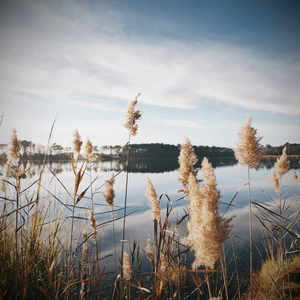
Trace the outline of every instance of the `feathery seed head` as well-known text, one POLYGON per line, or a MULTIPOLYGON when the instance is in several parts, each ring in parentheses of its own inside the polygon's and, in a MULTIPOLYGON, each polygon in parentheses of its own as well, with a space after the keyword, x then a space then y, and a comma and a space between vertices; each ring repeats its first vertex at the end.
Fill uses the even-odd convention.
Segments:
POLYGON ((279 157, 274 165, 274 167, 276 174, 277 178, 280 179, 284 174, 288 172, 290 164, 288 157, 286 153, 286 147, 284 147, 282 151, 282 155, 279 157))
POLYGON ((196 175, 196 170, 195 172, 194 166, 197 162, 198 160, 193 150, 192 144, 191 143, 189 139, 185 139, 185 141, 181 144, 181 148, 179 158, 178 156, 179 166, 179 172, 180 174, 179 179, 182 183, 185 192, 187 192, 187 186, 189 178, 190 173, 196 175))
POLYGON ((255 168, 259 163, 261 156, 262 152, 262 148, 259 142, 260 142, 261 138, 256 136, 258 131, 251 126, 251 121, 253 120, 249 117, 246 122, 246 124, 242 126, 240 133, 240 143, 237 147, 233 149, 235 154, 236 159, 243 165, 247 165, 251 168, 255 168))
POLYGON ((85 144, 84 147, 85 152, 84 154, 85 158, 89 161, 92 161, 93 159, 93 146, 90 140, 88 139, 87 139, 85 144))
POLYGON ((183 243, 191 247, 195 254, 195 259, 193 265, 195 268, 201 265, 211 268, 213 268, 215 263, 220 257, 223 242, 228 238, 231 230, 230 220, 219 216, 218 209, 218 203, 220 196, 217 186, 214 170, 206 158, 202 162, 204 177, 207 181, 199 186, 194 175, 189 175, 188 190, 188 194, 190 201, 190 205, 189 209, 190 213, 190 217, 187 226, 189 232, 187 237, 182 240, 183 243))
POLYGON ((17 134, 15 129, 13 129, 9 144, 8 148, 7 157, 8 164, 16 166, 18 164, 20 157, 20 147, 19 142, 17 138, 17 134))
POLYGON ((211 164, 206 157, 204 157, 201 165, 202 167, 201 171, 202 170, 204 178, 207 180, 207 184, 212 185, 216 185, 216 177, 214 173, 214 169, 211 164))
POLYGON ((124 252, 123 255, 123 268, 122 266, 123 273, 123 277, 124 279, 129 281, 130 279, 131 281, 132 275, 132 271, 130 259, 129 254, 128 256, 127 252, 124 252))
POLYGON ((74 131, 73 138, 73 156, 75 161, 78 161, 79 155, 81 150, 82 142, 81 138, 78 131, 76 131, 78 130, 74 131))
POLYGON ((108 205, 112 207, 114 203, 113 200, 114 202, 115 193, 113 188, 114 182, 115 181, 113 176, 112 175, 111 179, 105 181, 105 190, 103 194, 104 197, 108 205))
POLYGON ((141 113, 139 110, 135 110, 135 107, 138 102, 137 100, 140 95, 139 93, 134 100, 129 103, 127 113, 126 120, 124 124, 124 127, 129 130, 130 134, 134 137, 137 133, 138 127, 137 122, 141 117, 141 113))
POLYGON ((147 179, 147 183, 146 194, 151 203, 152 210, 153 220, 157 220, 158 223, 160 219, 160 202, 154 187, 149 177, 147 179))

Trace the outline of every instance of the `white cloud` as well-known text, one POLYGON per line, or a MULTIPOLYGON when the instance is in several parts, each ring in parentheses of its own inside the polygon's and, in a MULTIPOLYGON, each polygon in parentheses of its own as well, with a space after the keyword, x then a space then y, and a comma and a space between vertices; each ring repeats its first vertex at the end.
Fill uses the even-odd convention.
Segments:
MULTIPOLYGON (((104 143, 117 143, 122 129, 123 113, 126 109, 127 102, 139 92, 142 93, 141 101, 145 104, 157 106, 150 112, 146 110, 137 141, 160 141, 178 143, 186 134, 186 128, 193 142, 202 144, 231 145, 235 142, 239 125, 234 115, 215 118, 197 119, 197 111, 203 110, 208 102, 223 112, 224 104, 254 110, 272 112, 298 116, 300 112, 299 99, 300 87, 296 79, 300 77, 300 62, 283 57, 279 60, 268 58, 244 48, 222 43, 204 41, 202 42, 163 39, 149 41, 146 37, 130 35, 125 29, 126 18, 106 5, 95 15, 86 5, 68 1, 59 4, 59 9, 53 7, 47 2, 25 1, 19 11, 10 11, 0 21, 0 34, 3 41, 0 46, 0 97, 1 109, 7 117, 4 123, 4 131, 9 132, 8 128, 16 127, 24 137, 38 138, 41 143, 49 130, 49 126, 57 112, 59 119, 59 137, 54 136, 63 143, 65 139, 63 135, 76 128, 81 129, 98 143, 102 143, 102 137, 104 133, 104 143), (182 109, 182 114, 176 109, 176 115, 169 114, 156 115, 160 107, 182 109), (48 109, 39 113, 45 103, 48 109), (90 112, 89 116, 82 116, 82 112, 90 112), (33 129, 33 122, 40 125, 33 129), (76 120, 71 123, 69 115, 76 120), (100 136, 98 127, 103 129, 100 136), (167 126, 159 128, 160 123, 167 126)), ((273 121, 266 119, 266 125, 260 126, 263 137, 269 137, 266 142, 275 144, 299 138, 297 126, 277 124, 278 132, 273 131, 273 121)))
MULTIPOLYGON (((167 107, 173 107, 185 109, 193 109, 206 102, 217 101, 250 109, 268 111, 296 115, 300 114, 299 98, 300 90, 297 80, 300 76, 300 61, 290 62, 284 58, 280 61, 260 57, 246 49, 218 43, 186 43, 178 41, 161 41, 155 44, 137 38, 128 40, 121 25, 110 17, 101 18, 105 16, 105 12, 96 19, 87 8, 72 4, 72 12, 59 14, 44 4, 32 8, 31 21, 21 28, 17 22, 8 30, 3 29, 2 34, 0 65, 0 82, 1 90, 11 94, 16 99, 22 100, 18 93, 25 91, 35 94, 45 101, 60 101, 73 100, 74 96, 90 95, 92 93, 99 102, 97 109, 101 109, 101 97, 126 101, 138 92, 142 92, 144 103, 167 107)), ((93 103, 89 104, 87 100, 76 100, 76 104, 94 107, 93 103)), ((103 110, 107 110, 107 105, 103 105, 103 110)))

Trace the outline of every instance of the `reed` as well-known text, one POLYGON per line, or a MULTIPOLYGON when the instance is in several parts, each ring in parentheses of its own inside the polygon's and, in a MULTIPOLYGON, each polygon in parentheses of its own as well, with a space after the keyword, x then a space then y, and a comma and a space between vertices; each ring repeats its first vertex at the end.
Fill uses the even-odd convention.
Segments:
POLYGON ((193 150, 192 144, 191 143, 189 139, 185 139, 185 141, 181 144, 181 148, 179 158, 178 156, 179 166, 179 172, 180 176, 179 179, 181 182, 183 186, 183 192, 187 194, 187 187, 189 179, 190 174, 196 175, 196 171, 194 167, 198 160, 193 150))
POLYGON ((19 209, 20 205, 21 181, 22 172, 20 162, 20 147, 18 139, 16 130, 14 129, 11 136, 8 148, 7 157, 7 172, 15 178, 15 184, 14 184, 16 204, 15 217, 15 248, 16 262, 18 262, 19 252, 19 241, 18 237, 19 227, 19 213, 20 215, 19 209))
POLYGON ((121 256, 121 277, 123 277, 123 269, 124 249, 125 233, 126 223, 127 205, 128 189, 129 169, 128 171, 129 166, 130 148, 131 136, 135 136, 137 133, 138 128, 138 124, 137 123, 140 119, 142 115, 140 111, 135 108, 138 102, 138 98, 140 97, 140 94, 139 94, 130 102, 129 103, 125 121, 124 126, 128 131, 129 133, 127 145, 126 171, 125 193, 124 198, 124 209, 123 222, 122 233, 121 256))
POLYGON ((249 270, 250 286, 252 286, 253 260, 253 237, 252 239, 253 224, 252 217, 253 219, 252 206, 251 190, 250 175, 250 169, 257 167, 261 159, 262 153, 262 147, 260 143, 262 138, 257 136, 257 130, 251 126, 252 119, 249 116, 244 125, 243 125, 239 134, 240 138, 240 143, 237 147, 233 149, 237 160, 238 160, 241 165, 247 165, 248 189, 249 211, 249 253, 250 251, 249 260, 249 270))
POLYGON ((274 165, 274 171, 272 175, 272 182, 275 190, 279 195, 280 202, 279 204, 279 208, 281 214, 283 209, 284 209, 284 205, 282 205, 281 183, 281 180, 284 174, 286 174, 289 170, 290 164, 286 151, 286 147, 284 147, 281 155, 276 161, 274 165))
MULTIPOLYGON (((54 192, 46 187, 41 175, 45 168, 45 161, 35 181, 29 164, 22 161, 17 133, 13 131, 7 153, 7 176, 1 178, 0 251, 0 299, 112 299, 116 300, 131 299, 149 300, 168 299, 180 300, 189 299, 236 299, 235 294, 241 299, 240 290, 241 282, 237 268, 231 270, 232 260, 237 265, 238 258, 235 250, 233 260, 224 250, 224 244, 231 234, 233 221, 218 212, 221 197, 214 168, 207 158, 202 159, 200 176, 204 179, 200 183, 195 166, 198 160, 188 139, 182 143, 179 158, 179 180, 183 187, 184 197, 173 199, 166 194, 158 194, 151 180, 147 177, 146 196, 150 201, 153 225, 153 234, 147 241, 143 251, 149 262, 142 260, 141 244, 125 240, 128 193, 129 166, 131 137, 137 134, 141 112, 136 109, 139 94, 129 105, 124 126, 129 133, 127 152, 124 206, 119 208, 115 203, 115 179, 121 172, 114 175, 99 184, 94 164, 93 144, 88 138, 83 145, 79 132, 75 130, 72 141, 73 151, 71 166, 74 177, 70 186, 61 180, 54 168, 48 168, 54 182, 58 183, 63 192, 54 192), (102 250, 102 229, 107 225, 112 224, 113 230, 108 225, 105 232, 115 243, 117 234, 114 223, 121 220, 120 234, 122 238, 121 249, 118 257, 116 249, 105 254, 102 250), (104 261, 112 256, 120 260, 121 270, 107 270, 104 261), (52 200, 47 207, 37 203, 41 192, 46 192, 52 200), (183 209, 184 215, 177 215, 178 206, 185 197, 188 209, 183 209), (32 180, 26 187, 23 180, 26 176, 32 180), (85 180, 87 169, 91 171, 89 181, 85 180), (103 196, 101 203, 97 202, 97 192, 103 196), (98 205, 109 210, 97 212, 98 205), (115 217, 114 213, 123 211, 123 216, 115 217), (233 290, 237 276, 238 291, 233 290), (65 214, 58 214, 62 208, 65 214), (181 234, 185 229, 188 234, 181 234), (112 292, 108 289, 112 285, 112 292)), ((250 169, 257 167, 261 154, 260 139, 249 118, 240 133, 240 143, 235 150, 236 159, 248 167, 249 228, 250 269, 249 274, 249 288, 243 299, 297 299, 300 290, 299 285, 299 235, 296 228, 299 224, 299 213, 290 214, 286 206, 284 215, 260 203, 251 200, 250 169), (252 206, 261 211, 254 214, 266 232, 266 239, 271 242, 266 247, 270 253, 258 273, 253 272, 252 215, 252 206)), ((275 164, 273 178, 280 192, 280 181, 290 168, 285 148, 275 164)))
POLYGON ((151 203, 153 220, 155 220, 158 222, 160 222, 160 202, 154 187, 149 177, 147 179, 147 183, 146 194, 151 203))
POLYGON ((202 171, 206 182, 199 186, 195 176, 191 173, 189 178, 188 187, 188 195, 190 202, 189 213, 190 215, 188 225, 187 225, 189 233, 187 237, 182 240, 183 243, 191 247, 195 254, 195 259, 193 263, 193 267, 196 268, 200 266, 204 266, 209 268, 213 268, 216 262, 220 258, 223 243, 229 236, 231 229, 230 223, 232 219, 227 219, 220 216, 218 212, 218 205, 220 194, 217 188, 216 178, 212 166, 205 157, 202 162, 202 171))

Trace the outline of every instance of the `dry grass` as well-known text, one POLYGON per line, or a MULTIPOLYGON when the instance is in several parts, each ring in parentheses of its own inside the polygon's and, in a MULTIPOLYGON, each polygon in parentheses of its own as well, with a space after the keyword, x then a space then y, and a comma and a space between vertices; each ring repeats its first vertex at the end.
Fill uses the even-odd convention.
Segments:
MULTIPOLYGON (((231 220, 219 214, 220 193, 217 186, 217 179, 211 164, 205 157, 202 162, 203 183, 199 184, 194 166, 198 159, 193 151, 192 143, 188 139, 182 144, 179 158, 180 166, 180 178, 189 206, 182 218, 176 217, 174 207, 179 199, 170 199, 165 193, 159 196, 149 178, 146 193, 151 203, 153 220, 153 234, 148 240, 144 252, 136 242, 124 245, 126 241, 122 241, 122 250, 126 247, 119 257, 116 250, 113 255, 121 261, 113 274, 106 272, 106 258, 102 252, 101 230, 104 225, 113 224, 117 220, 114 216, 114 185, 116 174, 99 185, 97 174, 93 174, 93 146, 89 140, 84 144, 84 154, 80 157, 82 142, 77 130, 73 139, 73 154, 72 169, 74 177, 71 186, 66 186, 51 169, 52 178, 65 192, 64 196, 48 191, 55 203, 69 213, 63 216, 56 216, 51 207, 43 208, 39 200, 40 190, 44 188, 41 174, 47 166, 45 161, 37 180, 33 182, 31 187, 23 186, 23 176, 32 171, 27 167, 21 166, 17 134, 13 132, 9 149, 9 176, 1 181, 2 209, 0 216, 0 298, 7 299, 151 299, 233 299, 235 295, 240 295, 240 291, 232 290, 235 286, 231 274, 227 280, 228 269, 232 260, 225 260, 223 250, 224 241, 229 237, 231 229, 231 220), (103 194, 106 203, 112 214, 112 219, 99 224, 94 209, 94 196, 99 192, 103 194), (89 212, 87 216, 78 215, 77 211, 84 198, 91 200, 86 207, 80 207, 89 212), (186 227, 189 234, 183 239, 179 232, 186 227), (160 207, 163 198, 165 202, 165 209, 160 207), (148 260, 147 266, 142 258, 143 254, 148 260), (89 173, 89 184, 84 180, 89 173), (94 188, 96 182, 101 188, 94 188)), ((270 228, 264 222, 268 219, 273 226, 280 229, 281 234, 268 230, 268 237, 273 241, 272 246, 274 255, 265 261, 260 272, 249 274, 254 278, 248 294, 244 299, 297 299, 300 290, 299 281, 300 256, 289 257, 285 241, 288 236, 296 246, 300 239, 294 228, 298 223, 298 219, 288 222, 292 217, 265 208, 263 219, 260 220, 264 228, 270 228)), ((241 130, 241 143, 235 151, 240 162, 251 167, 257 166, 260 158, 260 144, 255 131, 249 120, 241 130)), ((129 130, 130 136, 137 134, 137 122, 142 115, 135 108, 138 99, 134 99, 129 105, 125 127, 129 130)), ((276 164, 280 177, 286 172, 288 165, 287 157, 283 154, 276 164)), ((123 209, 124 215, 118 218, 124 220, 123 237, 125 231, 126 197, 123 209)), ((128 167, 126 177, 126 192, 128 184, 128 167)), ((111 237, 115 242, 115 230, 111 237)))
MULTIPOLYGON (((259 272, 254 275, 254 282, 252 294, 254 295, 254 299, 261 300, 273 300, 296 299, 300 299, 300 256, 296 256, 291 258, 282 259, 282 255, 277 255, 277 257, 273 257, 266 260, 263 264, 259 272)), ((250 299, 250 295, 246 295, 245 300, 250 299)))

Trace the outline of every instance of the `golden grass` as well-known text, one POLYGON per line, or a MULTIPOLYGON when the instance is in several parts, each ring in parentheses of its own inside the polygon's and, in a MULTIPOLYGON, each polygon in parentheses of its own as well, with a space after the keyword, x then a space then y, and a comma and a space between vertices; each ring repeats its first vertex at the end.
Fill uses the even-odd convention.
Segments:
POLYGON ((251 126, 251 118, 248 118, 244 126, 243 125, 239 134, 240 138, 240 143, 237 147, 233 149, 236 157, 240 164, 249 166, 250 168, 254 168, 258 165, 261 158, 262 150, 260 143, 261 138, 257 136, 257 130, 251 126))
MULTIPOLYGON (((296 299, 300 299, 300 255, 289 258, 283 259, 281 255, 274 258, 270 258, 265 261, 262 266, 259 272, 254 275, 254 282, 253 289, 252 293, 255 299, 260 300, 273 300, 296 299)), ((250 299, 249 293, 244 299, 250 299)))
MULTIPOLYGON (((26 175, 31 169, 19 166, 20 150, 15 130, 12 135, 8 153, 8 161, 11 166, 9 177, 1 181, 4 204, 0 218, 0 298, 9 299, 103 299, 108 296, 115 300, 122 299, 208 299, 228 298, 227 267, 222 257, 224 241, 229 238, 231 227, 231 220, 219 214, 220 195, 214 169, 206 157, 202 162, 202 171, 204 182, 199 184, 194 166, 198 160, 188 139, 182 144, 179 159, 180 180, 189 203, 185 216, 177 220, 174 214, 174 207, 178 199, 172 200, 166 194, 166 208, 162 211, 160 201, 163 195, 159 197, 150 179, 148 179, 146 194, 151 203, 153 220, 153 235, 148 240, 144 252, 150 263, 150 270, 142 271, 141 247, 136 243, 128 244, 128 253, 124 251, 119 258, 114 251, 115 259, 120 258, 121 263, 114 278, 105 271, 105 259, 102 255, 100 244, 102 224, 98 223, 94 209, 94 183, 97 178, 92 180, 93 154, 93 146, 89 139, 85 142, 83 160, 79 161, 82 143, 79 133, 75 131, 73 139, 73 156, 72 167, 74 179, 71 187, 65 186, 53 171, 53 177, 64 190, 71 204, 51 193, 52 198, 70 212, 68 217, 62 218, 48 214, 48 209, 42 209, 38 201, 40 190, 43 186, 42 175, 45 165, 41 168, 39 180, 33 183, 36 188, 31 196, 23 192, 27 187, 22 186, 22 174, 26 175), (92 201, 87 208, 88 215, 84 217, 76 215, 76 210, 85 196, 92 201), (188 234, 183 240, 178 231, 179 226, 188 228, 188 234), (90 171, 90 183, 83 187, 87 170, 90 171), (78 218, 83 220, 85 226, 80 227, 77 222, 78 218), (61 233, 67 236, 67 241, 62 240, 61 233), (11 189, 7 191, 7 184, 11 189), (108 291, 110 284, 112 289, 108 291)), ((288 258, 282 242, 278 242, 276 233, 269 232, 269 238, 274 239, 274 251, 281 254, 266 260, 258 273, 249 274, 253 277, 253 283, 244 299, 297 299, 300 292, 299 280, 295 276, 300 276, 300 255, 288 258)), ((249 119, 240 132, 241 144, 234 150, 239 162, 251 168, 257 166, 261 156, 260 138, 256 137, 256 132, 249 119)), ((135 109, 137 98, 129 103, 125 127, 129 130, 130 136, 136 134, 141 113, 135 109)), ((114 184, 116 174, 101 185, 104 189, 103 196, 112 213, 113 219, 107 221, 104 225, 114 224, 114 184)), ((277 179, 285 174, 289 165, 285 151, 275 164, 277 179)), ((276 226, 280 228, 297 242, 299 238, 290 226, 276 226)), ((125 202, 123 221, 125 226, 126 206, 125 202)), ((115 240, 115 230, 111 239, 115 240)), ((126 241, 122 240, 122 250, 126 241)), ((230 297, 234 299, 234 291, 230 297)))

